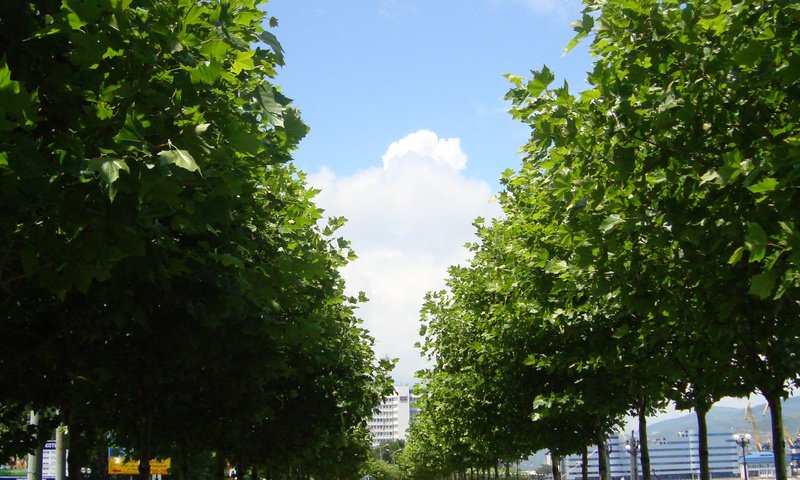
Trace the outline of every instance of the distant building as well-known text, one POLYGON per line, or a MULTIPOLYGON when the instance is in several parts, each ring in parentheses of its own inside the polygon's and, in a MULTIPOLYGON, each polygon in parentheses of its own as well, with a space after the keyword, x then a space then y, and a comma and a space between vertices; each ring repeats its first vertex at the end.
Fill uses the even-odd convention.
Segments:
POLYGON ((395 387, 394 394, 383 399, 377 410, 368 424, 372 438, 373 447, 392 440, 405 440, 407 430, 418 411, 415 405, 419 397, 414 395, 411 387, 401 385, 395 387))
POLYGON ((744 470, 746 464, 749 478, 776 478, 775 458, 774 453, 770 451, 758 452, 749 452, 744 459, 739 458, 739 470, 741 478, 744 478, 744 470))
MULTIPOLYGON (((676 480, 680 479, 691 480, 700 478, 699 440, 696 432, 683 431, 670 436, 650 437, 648 443, 652 477, 661 480, 676 480)), ((729 433, 708 433, 709 467, 712 478, 739 478, 740 474, 738 447, 729 433)), ((631 464, 632 456, 626 448, 626 437, 621 434, 608 439, 610 470, 612 480, 631 480, 632 471, 631 464)), ((581 455, 573 455, 566 458, 565 467, 567 480, 581 480, 581 455)), ((589 480, 599 480, 599 470, 597 450, 589 448, 589 480)), ((638 478, 642 477, 640 452, 636 454, 638 478)))

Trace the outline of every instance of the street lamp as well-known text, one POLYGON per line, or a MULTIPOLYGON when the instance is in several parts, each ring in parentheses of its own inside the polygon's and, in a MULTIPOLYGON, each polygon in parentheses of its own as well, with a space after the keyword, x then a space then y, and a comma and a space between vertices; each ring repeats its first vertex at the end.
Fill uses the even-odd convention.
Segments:
POLYGON ((638 480, 638 473, 637 456, 639 449, 640 445, 640 441, 634 436, 634 430, 631 433, 630 439, 626 439, 625 448, 629 453, 631 457, 631 480, 638 480))
POLYGON ((752 435, 748 434, 741 435, 738 433, 734 433, 732 437, 735 443, 741 447, 742 452, 742 456, 744 475, 744 480, 748 480, 748 473, 746 456, 745 451, 746 445, 750 444, 751 436, 752 435))

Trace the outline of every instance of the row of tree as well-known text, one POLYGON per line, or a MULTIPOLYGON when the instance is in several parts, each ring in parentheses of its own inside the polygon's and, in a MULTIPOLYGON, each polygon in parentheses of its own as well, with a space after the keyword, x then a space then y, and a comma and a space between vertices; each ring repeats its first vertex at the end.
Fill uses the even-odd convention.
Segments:
POLYGON ((390 362, 375 360, 371 339, 353 313, 359 299, 347 297, 338 271, 353 255, 346 241, 333 236, 342 219, 320 226, 321 214, 303 177, 290 163, 292 151, 308 130, 272 79, 284 59, 280 43, 265 27, 276 25, 259 0, 41 0, 2 2, 0 12, 0 335, 4 340, 0 358, 0 458, 24 455, 46 440, 58 423, 68 426, 70 478, 81 478, 80 468, 96 459, 101 473, 109 443, 140 459, 140 478, 149 478, 149 458, 170 456, 178 478, 203 478, 202 464, 218 478, 228 463, 261 476, 313 475, 317 478, 351 477, 370 450, 365 420, 389 387, 390 362), (29 411, 39 412, 39 427, 26 424, 29 411))
POLYGON ((800 87, 800 10, 795 2, 779 0, 587 0, 582 20, 575 24, 577 36, 568 48, 590 35, 594 63, 588 89, 574 96, 567 86, 550 87, 555 75, 545 67, 528 79, 509 75, 513 117, 532 127, 521 170, 505 172, 500 200, 505 215, 489 223, 476 221, 478 238, 469 266, 451 268, 447 291, 430 293, 423 309, 423 350, 433 364, 423 375, 422 410, 404 452, 405 471, 416 478, 430 478, 496 466, 546 448, 556 457, 598 446, 601 477, 609 478, 606 440, 627 413, 638 415, 643 477, 650 478, 645 417, 671 403, 697 412, 702 479, 709 479, 705 414, 719 398, 761 392, 770 406, 778 480, 787 478, 780 402, 797 383, 800 364, 800 87))

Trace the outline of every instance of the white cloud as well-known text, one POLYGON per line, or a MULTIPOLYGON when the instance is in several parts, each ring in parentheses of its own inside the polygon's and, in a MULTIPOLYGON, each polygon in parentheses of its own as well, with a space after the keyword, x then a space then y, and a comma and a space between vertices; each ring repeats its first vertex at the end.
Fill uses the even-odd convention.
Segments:
POLYGON ((419 130, 389 145, 382 159, 382 165, 347 176, 339 176, 327 168, 309 176, 309 183, 322 190, 316 200, 329 214, 348 217, 348 222, 340 234, 351 241, 359 258, 343 271, 350 292, 364 291, 371 301, 360 309, 359 314, 376 339, 376 350, 379 355, 401 358, 394 377, 399 382, 412 382, 414 372, 425 365, 412 345, 419 340, 419 312, 425 292, 442 288, 450 265, 464 262, 468 254, 462 245, 474 239, 472 222, 476 216, 490 217, 500 214, 499 206, 491 200, 492 192, 488 183, 466 177, 463 173, 468 160, 457 138, 439 138, 433 131, 419 130))

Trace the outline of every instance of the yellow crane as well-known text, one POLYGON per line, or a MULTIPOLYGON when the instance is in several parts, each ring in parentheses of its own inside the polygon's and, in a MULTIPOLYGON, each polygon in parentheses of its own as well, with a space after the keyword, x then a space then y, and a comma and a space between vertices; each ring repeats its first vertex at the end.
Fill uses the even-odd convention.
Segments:
MULTIPOLYGON (((784 439, 786 443, 789 448, 794 448, 795 446, 795 441, 796 441, 788 432, 784 431, 784 439)), ((766 415, 766 414, 769 409, 769 404, 766 404, 763 411, 762 412, 762 417, 766 415)), ((798 433, 798 439, 800 439, 800 430, 798 433)), ((751 414, 752 416, 752 411, 751 414)))
POLYGON ((763 451, 763 445, 761 441, 757 424, 752 411, 751 405, 748 401, 745 411, 745 416, 751 425, 753 440, 759 452, 763 451))

